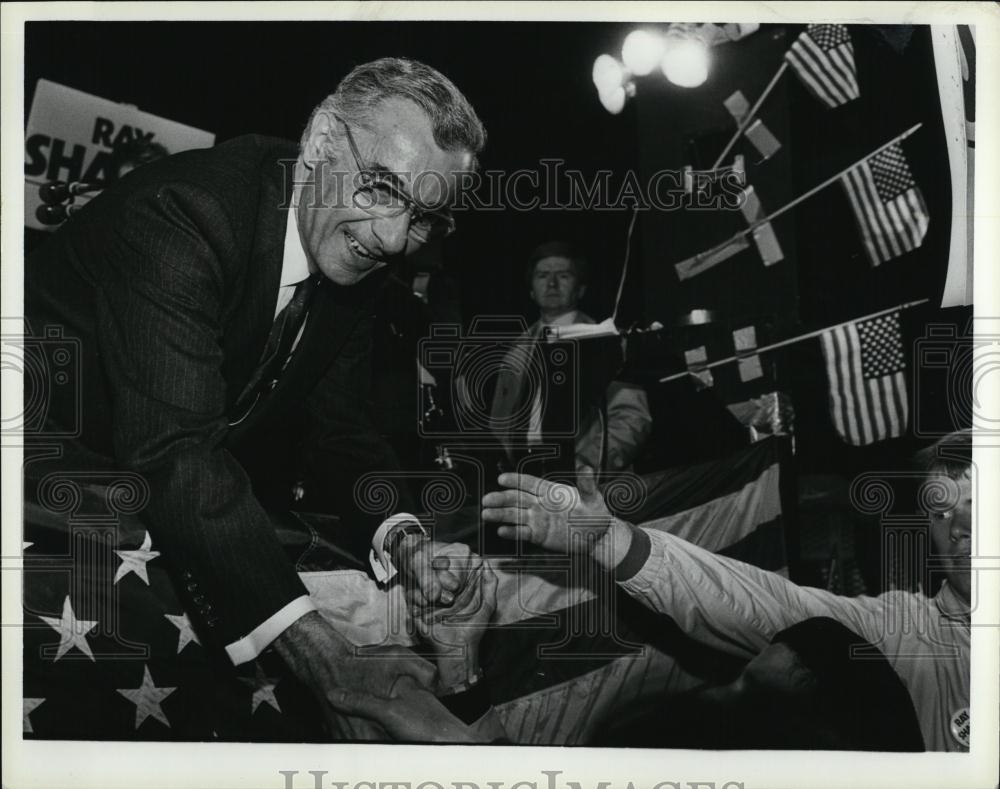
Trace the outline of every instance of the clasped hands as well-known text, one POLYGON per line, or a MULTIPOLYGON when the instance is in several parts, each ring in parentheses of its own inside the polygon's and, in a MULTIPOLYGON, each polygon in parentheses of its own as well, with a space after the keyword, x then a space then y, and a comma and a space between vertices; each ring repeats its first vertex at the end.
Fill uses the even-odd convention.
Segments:
MULTIPOLYGON (((434 658, 433 664, 403 646, 385 646, 359 652, 316 613, 304 616, 278 643, 279 650, 292 669, 310 683, 321 699, 332 731, 357 736, 359 719, 378 722, 384 731, 396 739, 460 741, 473 735, 438 701, 437 696, 462 691, 478 678, 478 643, 496 608, 497 578, 486 562, 463 545, 438 543, 420 535, 406 535, 397 547, 394 561, 399 568, 406 602, 417 633, 434 658), (299 639, 304 630, 311 637, 299 639)), ((610 567, 632 540, 627 526, 613 518, 595 484, 592 473, 580 476, 577 488, 522 474, 502 474, 498 482, 507 489, 483 497, 482 521, 498 525, 499 537, 522 539, 556 552, 592 553, 597 561, 610 567), (595 551, 597 545, 604 545, 610 550, 595 551)), ((360 728, 361 736, 370 736, 370 724, 360 728)))

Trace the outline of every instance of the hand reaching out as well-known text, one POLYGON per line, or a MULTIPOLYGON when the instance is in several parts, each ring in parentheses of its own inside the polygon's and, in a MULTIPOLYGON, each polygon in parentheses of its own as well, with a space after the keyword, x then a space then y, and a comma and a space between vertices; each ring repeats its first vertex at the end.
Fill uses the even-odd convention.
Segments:
POLYGON ((501 524, 497 531, 499 536, 512 539, 520 538, 551 551, 563 553, 589 553, 594 543, 602 537, 612 523, 613 518, 596 486, 593 474, 589 469, 578 475, 578 488, 525 474, 506 473, 499 476, 498 483, 509 489, 487 494, 483 499, 482 517, 485 522, 501 524))

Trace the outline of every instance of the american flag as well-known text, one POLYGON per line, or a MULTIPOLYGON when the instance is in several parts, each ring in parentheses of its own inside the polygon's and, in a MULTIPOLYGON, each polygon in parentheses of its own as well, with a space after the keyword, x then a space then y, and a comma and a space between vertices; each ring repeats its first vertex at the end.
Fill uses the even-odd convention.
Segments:
POLYGON ((830 387, 831 416, 838 432, 845 441, 853 445, 860 446, 902 435, 907 426, 908 406, 905 372, 906 364, 901 335, 899 312, 836 327, 823 333, 821 339, 830 387))
POLYGON ((841 179, 860 229, 865 250, 873 266, 919 247, 922 243, 929 225, 929 216, 920 191, 915 182, 899 142, 895 143, 883 151, 865 160, 844 174, 841 179))
POLYGON ((796 40, 784 56, 806 86, 814 95, 830 107, 840 106, 860 96, 850 34, 844 25, 811 24, 796 40))

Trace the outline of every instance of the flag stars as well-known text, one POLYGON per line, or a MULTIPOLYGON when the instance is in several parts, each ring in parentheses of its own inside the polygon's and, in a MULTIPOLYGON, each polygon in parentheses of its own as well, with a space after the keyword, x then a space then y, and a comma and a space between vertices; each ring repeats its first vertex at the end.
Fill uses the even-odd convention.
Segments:
POLYGON ((64 601, 61 617, 57 618, 39 616, 41 620, 48 624, 60 634, 60 641, 55 655, 54 662, 59 660, 75 647, 82 652, 93 661, 96 660, 86 639, 86 635, 99 623, 96 621, 78 620, 73 611, 69 596, 67 596, 64 601))
POLYGON ((850 42, 850 36, 848 30, 843 25, 816 24, 808 25, 808 33, 810 37, 814 39, 819 46, 824 49, 830 49, 841 44, 850 42))
POLYGON ((862 373, 864 378, 876 378, 895 373, 905 368, 905 356, 902 345, 900 325, 898 315, 894 314, 858 323, 857 328, 861 344, 861 353, 862 373))
POLYGON ((879 196, 886 201, 890 200, 914 186, 915 182, 900 145, 896 143, 870 159, 869 165, 879 196))
POLYGON ((182 613, 178 615, 163 614, 165 618, 179 630, 178 639, 177 654, 180 654, 183 649, 190 643, 194 643, 198 645, 201 643, 194 631, 190 620, 186 613, 182 613))
POLYGON ((23 701, 22 711, 23 733, 34 733, 33 727, 30 718, 30 714, 42 704, 45 702, 45 698, 24 698, 23 701))
POLYGON ((259 662, 255 664, 255 678, 240 677, 241 681, 254 689, 251 701, 251 715, 253 715, 261 704, 266 702, 280 713, 281 709, 276 698, 274 690, 280 678, 266 676, 259 662))
POLYGON ((130 700, 136 706, 135 723, 135 730, 148 718, 152 717, 162 723, 169 728, 170 724, 161 706, 162 702, 175 691, 177 687, 157 687, 152 678, 148 666, 143 665, 143 679, 140 687, 133 689, 117 689, 118 693, 130 700))
POLYGON ((149 581, 146 563, 159 556, 160 552, 151 550, 151 538, 147 531, 140 549, 116 551, 117 555, 122 559, 122 563, 118 568, 114 580, 115 585, 129 573, 135 573, 148 587, 149 581))

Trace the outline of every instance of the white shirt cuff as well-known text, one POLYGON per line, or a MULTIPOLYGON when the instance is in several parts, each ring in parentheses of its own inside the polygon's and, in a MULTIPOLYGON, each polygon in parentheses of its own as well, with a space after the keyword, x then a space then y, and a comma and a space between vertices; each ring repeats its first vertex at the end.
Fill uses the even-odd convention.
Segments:
POLYGON ((226 652, 234 665, 241 665, 255 659, 283 632, 302 616, 317 609, 309 596, 303 595, 290 602, 258 626, 249 634, 225 647, 226 652))
POLYGON ((380 583, 385 583, 392 579, 398 572, 389 555, 384 552, 384 544, 390 533, 403 524, 412 523, 417 525, 426 534, 418 518, 408 513, 398 513, 383 521, 373 536, 369 560, 376 579, 380 583))

